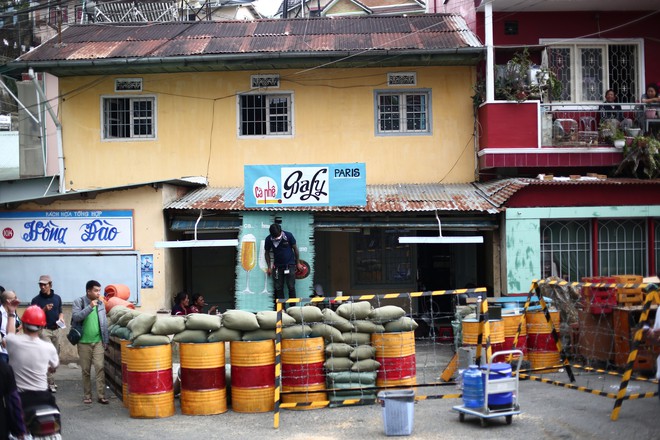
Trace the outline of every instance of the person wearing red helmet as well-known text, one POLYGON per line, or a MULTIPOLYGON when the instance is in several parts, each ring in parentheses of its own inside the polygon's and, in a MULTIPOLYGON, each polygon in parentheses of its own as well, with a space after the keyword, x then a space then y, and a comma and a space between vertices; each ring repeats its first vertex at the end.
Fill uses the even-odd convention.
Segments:
POLYGON ((9 364, 14 370, 17 387, 24 407, 34 403, 47 403, 55 406, 55 400, 48 388, 47 374, 54 371, 59 365, 59 357, 54 346, 40 338, 40 332, 46 325, 46 317, 44 311, 38 306, 34 305, 28 307, 22 315, 23 329, 23 334, 7 334, 5 340, 7 350, 9 354, 9 364))

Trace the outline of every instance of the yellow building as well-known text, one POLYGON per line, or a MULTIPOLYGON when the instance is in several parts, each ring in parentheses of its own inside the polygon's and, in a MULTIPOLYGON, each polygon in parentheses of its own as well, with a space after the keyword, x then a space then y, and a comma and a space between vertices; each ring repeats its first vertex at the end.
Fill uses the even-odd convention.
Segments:
MULTIPOLYGON (((474 284, 499 289, 497 234, 497 188, 475 184, 475 129, 472 98, 476 64, 483 58, 483 48, 459 15, 436 14, 405 17, 370 17, 151 24, 147 26, 71 26, 56 38, 9 64, 15 74, 31 71, 59 79, 56 99, 61 136, 60 168, 53 176, 61 191, 47 197, 8 195, 4 185, 0 222, 14 221, 15 235, 0 242, 2 256, 39 256, 36 272, 54 256, 130 254, 139 268, 126 282, 133 287, 131 299, 147 310, 170 309, 172 296, 180 290, 203 293, 209 303, 254 310, 271 307, 272 286, 255 261, 241 267, 239 243, 251 234, 258 245, 268 233, 268 226, 276 220, 297 237, 301 258, 310 264, 310 275, 298 281, 297 296, 307 297, 317 283, 328 293, 355 294, 445 289, 474 284), (244 195, 246 166, 301 167, 314 164, 331 168, 339 164, 356 164, 366 171, 362 200, 352 204, 246 206, 244 195), (68 244, 20 242, 20 223, 54 217, 72 231, 90 227, 73 218, 76 211, 111 223, 117 210, 126 224, 117 237, 132 236, 117 250, 108 242, 68 244), (449 236, 478 235, 484 244, 401 245, 400 236, 437 236, 442 232, 449 236), (243 294, 265 294, 258 302, 243 294)), ((120 279, 108 258, 108 271, 102 278, 91 270, 81 278, 98 278, 105 285, 120 279)))

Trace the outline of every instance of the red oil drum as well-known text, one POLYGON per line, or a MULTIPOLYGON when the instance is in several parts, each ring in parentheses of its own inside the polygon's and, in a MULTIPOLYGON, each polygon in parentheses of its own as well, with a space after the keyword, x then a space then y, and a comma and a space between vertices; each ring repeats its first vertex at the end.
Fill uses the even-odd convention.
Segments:
POLYGON ((171 344, 145 347, 126 347, 129 353, 127 365, 129 414, 134 418, 160 418, 169 417, 175 414, 173 387, 171 344))
POLYGON ((375 333, 371 335, 371 341, 372 345, 376 350, 376 360, 381 364, 377 374, 377 379, 376 383, 378 387, 386 387, 408 385, 416 385, 416 362, 414 332, 410 331, 408 332, 382 333, 375 333))
POLYGON ((273 339, 263 341, 230 341, 231 380, 231 399, 232 409, 237 412, 250 413, 268 412, 274 410, 275 370, 275 348, 273 339))
MULTIPOLYGON (((527 340, 528 356, 532 369, 556 366, 561 364, 561 357, 551 333, 552 329, 546 319, 543 311, 535 311, 533 312, 526 312, 527 330, 527 340)), ((554 327, 559 333, 560 315, 558 311, 550 311, 550 316, 554 327)), ((556 369, 542 370, 545 372, 554 372, 559 371, 556 369)))
POLYGON ((211 343, 179 343, 180 352, 181 384, 180 402, 182 413, 188 415, 210 415, 223 413, 227 411, 227 401, 225 371, 225 342, 215 342, 211 343))
MULTIPOLYGON (((290 403, 328 401, 325 383, 325 376, 323 366, 325 360, 324 349, 324 341, 322 337, 314 338, 292 339, 282 339, 282 391, 299 392, 295 394, 282 394, 282 403, 290 403)), ((294 409, 312 409, 321 407, 303 406, 294 409)))

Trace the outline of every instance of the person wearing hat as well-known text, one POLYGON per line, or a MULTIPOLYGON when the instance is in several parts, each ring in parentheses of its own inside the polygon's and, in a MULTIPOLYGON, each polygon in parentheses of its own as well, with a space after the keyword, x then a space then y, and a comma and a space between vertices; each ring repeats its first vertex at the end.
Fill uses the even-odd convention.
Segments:
MULTIPOLYGON (((52 278, 48 275, 41 275, 38 282, 40 289, 40 293, 31 300, 31 305, 37 305, 45 312, 46 318, 46 324, 41 336, 45 340, 50 341, 59 355, 60 351, 59 336, 59 330, 58 321, 63 322, 64 318, 62 308, 62 301, 60 296, 56 294, 52 288, 52 278)), ((57 385, 55 384, 53 374, 49 372, 48 379, 49 390, 53 393, 57 391, 57 385)))
POLYGON ((274 280, 274 289, 276 298, 280 299, 284 299, 284 288, 285 280, 288 290, 289 298, 296 298, 296 293, 295 289, 296 271, 304 270, 299 259, 299 255, 295 237, 289 232, 283 230, 279 224, 275 223, 269 227, 269 234, 265 240, 265 257, 268 268, 268 274, 273 274, 274 280), (274 259, 272 266, 271 264, 271 252, 273 253, 274 259))

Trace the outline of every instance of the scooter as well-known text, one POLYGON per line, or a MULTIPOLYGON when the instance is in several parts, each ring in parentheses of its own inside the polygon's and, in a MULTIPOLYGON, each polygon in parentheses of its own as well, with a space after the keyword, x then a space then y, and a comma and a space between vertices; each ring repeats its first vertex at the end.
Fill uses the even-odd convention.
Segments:
POLYGON ((21 394, 25 425, 33 440, 62 440, 61 431, 61 419, 60 412, 51 393, 47 391, 41 392, 30 391, 21 394))

